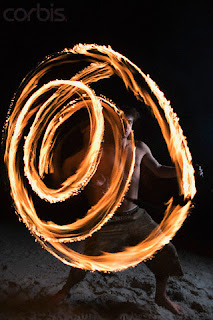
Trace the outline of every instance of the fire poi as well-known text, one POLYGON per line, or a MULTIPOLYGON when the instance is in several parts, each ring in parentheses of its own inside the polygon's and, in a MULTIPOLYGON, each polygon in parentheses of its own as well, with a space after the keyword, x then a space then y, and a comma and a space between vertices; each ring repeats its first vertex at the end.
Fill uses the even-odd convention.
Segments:
POLYGON ((191 155, 177 117, 163 93, 149 75, 145 75, 137 66, 124 56, 109 47, 92 44, 80 44, 71 49, 66 49, 54 55, 48 57, 35 68, 24 80, 13 103, 13 110, 7 121, 7 134, 5 156, 12 196, 17 214, 30 231, 46 250, 66 264, 87 270, 110 271, 122 270, 151 258, 156 251, 160 249, 172 239, 183 223, 191 206, 191 202, 196 192, 194 174, 191 155), (121 145, 121 137, 126 121, 124 114, 114 103, 105 98, 96 95, 91 88, 92 84, 112 76, 116 75, 122 79, 127 89, 132 91, 137 99, 142 101, 150 107, 160 127, 171 158, 177 170, 180 194, 185 200, 185 205, 174 205, 172 197, 169 201, 163 219, 158 227, 152 231, 148 238, 135 246, 126 248, 123 252, 111 253, 106 252, 99 256, 89 256, 78 253, 67 246, 68 242, 84 240, 102 227, 113 215, 122 202, 130 184, 135 162, 135 147, 133 130, 131 134, 132 159, 125 182, 123 183, 123 169, 126 164, 126 154, 121 145), (91 207, 83 218, 70 224, 60 225, 50 221, 43 221, 38 216, 32 198, 29 194, 26 184, 26 178, 33 191, 41 198, 52 203, 63 201, 80 193, 90 181, 99 166, 102 142, 104 138, 104 120, 107 116, 113 133, 115 148, 115 160, 119 165, 114 166, 110 186, 98 203, 91 207), (90 132, 89 145, 84 159, 75 173, 62 182, 59 188, 51 188, 44 183, 44 175, 53 171, 53 155, 57 137, 57 130, 81 108, 87 108, 90 124, 90 132), (48 81, 48 75, 61 65, 67 65, 75 67, 81 60, 87 65, 68 80, 54 80, 48 81), (153 102, 153 97, 157 98, 157 103, 153 102))

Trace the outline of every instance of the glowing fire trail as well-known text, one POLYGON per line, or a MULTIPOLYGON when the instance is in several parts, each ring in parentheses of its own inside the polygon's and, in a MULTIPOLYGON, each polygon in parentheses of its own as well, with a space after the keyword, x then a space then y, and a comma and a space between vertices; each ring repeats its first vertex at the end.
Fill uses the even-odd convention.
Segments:
POLYGON ((191 155, 177 117, 164 95, 150 77, 145 75, 140 69, 127 58, 108 47, 95 45, 84 45, 80 44, 71 49, 66 49, 57 55, 51 56, 44 60, 23 83, 20 89, 20 93, 15 102, 14 109, 9 119, 5 155, 11 187, 11 192, 17 212, 23 221, 33 234, 41 243, 44 248, 66 264, 88 270, 111 271, 121 270, 135 265, 144 260, 152 257, 154 253, 170 241, 185 220, 193 198, 196 192, 191 155), (126 120, 122 112, 112 103, 98 96, 87 86, 105 78, 109 78, 114 74, 118 75, 125 84, 126 88, 132 90, 137 99, 141 100, 150 106, 159 124, 171 157, 177 169, 180 192, 187 201, 185 206, 174 206, 171 199, 161 224, 151 233, 149 237, 134 247, 126 248, 123 252, 115 253, 105 253, 100 256, 86 256, 73 251, 64 244, 67 242, 83 240, 101 228, 113 215, 121 203, 128 188, 134 168, 135 156, 134 136, 131 132, 132 154, 132 160, 126 182, 122 185, 124 168, 126 164, 126 153, 121 144, 121 137, 126 120), (90 209, 85 217, 71 224, 60 226, 50 221, 44 222, 38 218, 33 202, 27 191, 21 171, 21 167, 24 163, 24 172, 32 188, 41 198, 51 202, 62 201, 80 192, 89 182, 97 170, 101 155, 101 144, 104 137, 104 112, 107 113, 114 136, 115 150, 115 162, 118 166, 114 165, 110 187, 104 196, 90 209), (58 190, 47 187, 43 181, 43 176, 53 170, 52 160, 57 133, 57 129, 76 112, 82 108, 87 108, 90 120, 90 143, 84 160, 79 165, 77 172, 62 183, 58 190), (68 80, 55 80, 44 84, 44 80, 57 66, 74 64, 81 60, 90 64, 68 80), (158 108, 145 88, 150 88, 152 92, 158 99, 158 108), (20 148, 24 138, 23 160, 20 156, 20 148), (164 111, 164 117, 160 114, 159 107, 164 111), (39 140, 42 136, 42 143, 39 151, 39 140), (36 158, 40 150, 38 165, 36 158), (28 134, 25 133, 30 126, 28 134))

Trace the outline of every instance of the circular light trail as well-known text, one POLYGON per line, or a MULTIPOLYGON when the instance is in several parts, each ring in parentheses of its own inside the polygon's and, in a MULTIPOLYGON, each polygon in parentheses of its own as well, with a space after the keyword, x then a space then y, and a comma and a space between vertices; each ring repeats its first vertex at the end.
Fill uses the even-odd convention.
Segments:
POLYGON ((196 192, 194 174, 191 155, 177 117, 163 93, 149 76, 144 74, 137 66, 124 56, 108 47, 104 46, 79 44, 72 49, 67 49, 57 54, 48 57, 29 74, 22 83, 13 103, 13 110, 7 122, 7 136, 5 154, 5 162, 7 166, 11 189, 11 193, 17 213, 21 219, 44 248, 64 263, 76 267, 88 270, 115 271, 127 268, 152 257, 154 253, 168 243, 179 229, 186 218, 191 205, 191 201, 196 192), (126 119, 122 111, 114 104, 105 98, 96 96, 91 88, 92 84, 112 76, 116 75, 122 79, 127 89, 132 91, 137 99, 142 101, 151 108, 158 122, 165 140, 172 160, 176 167, 180 192, 186 201, 184 206, 174 205, 171 198, 162 222, 145 240, 133 247, 126 248, 123 252, 113 253, 104 253, 99 256, 87 256, 76 252, 69 248, 66 243, 85 239, 97 231, 110 219, 121 204, 130 184, 135 162, 135 148, 133 131, 131 134, 131 163, 128 168, 128 174, 124 183, 123 173, 127 166, 126 157, 126 151, 121 142, 126 119), (106 118, 109 123, 113 132, 115 152, 115 159, 109 188, 100 200, 89 209, 85 217, 70 224, 61 226, 49 221, 45 222, 38 217, 32 198, 29 193, 29 185, 40 198, 53 203, 63 201, 80 193, 90 181, 97 171, 101 159, 102 145, 104 138, 105 122, 106 118), (58 131, 72 116, 83 108, 87 110, 90 123, 90 134, 89 143, 86 154, 77 171, 63 182, 57 189, 48 187, 44 181, 44 176, 54 170, 53 160, 58 131), (82 62, 87 66, 81 69, 67 80, 46 80, 58 67, 75 66, 82 62), (154 103, 152 96, 157 98, 158 104, 154 103))

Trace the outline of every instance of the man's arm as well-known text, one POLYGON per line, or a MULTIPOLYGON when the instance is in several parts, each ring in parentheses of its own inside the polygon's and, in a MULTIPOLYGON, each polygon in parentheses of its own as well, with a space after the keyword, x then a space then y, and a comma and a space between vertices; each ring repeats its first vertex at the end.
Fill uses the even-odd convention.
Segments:
POLYGON ((154 174, 155 175, 160 178, 175 178, 177 175, 175 167, 161 165, 153 156, 150 149, 149 148, 145 143, 141 142, 140 141, 139 146, 140 147, 142 154, 143 152, 142 162, 147 168, 151 170, 154 174))

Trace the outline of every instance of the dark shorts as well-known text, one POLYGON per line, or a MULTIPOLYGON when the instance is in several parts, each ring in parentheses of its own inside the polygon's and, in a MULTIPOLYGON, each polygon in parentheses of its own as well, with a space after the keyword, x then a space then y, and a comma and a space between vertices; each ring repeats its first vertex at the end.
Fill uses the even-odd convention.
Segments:
MULTIPOLYGON (((117 212, 108 223, 103 226, 100 230, 93 234, 93 236, 85 240, 85 244, 84 253, 88 255, 95 256, 100 255, 103 251, 112 253, 122 251, 128 246, 134 246, 146 239, 157 225, 146 211, 147 210, 137 207, 130 211, 121 213, 117 212)), ((170 243, 169 243, 156 253, 152 259, 144 262, 147 266, 155 275, 160 277, 167 276, 182 276, 183 273, 175 247, 170 243)))

